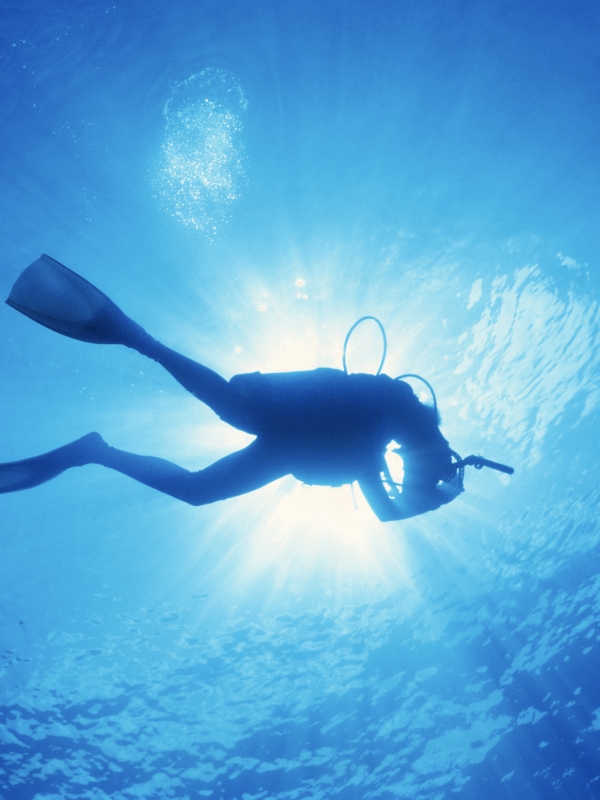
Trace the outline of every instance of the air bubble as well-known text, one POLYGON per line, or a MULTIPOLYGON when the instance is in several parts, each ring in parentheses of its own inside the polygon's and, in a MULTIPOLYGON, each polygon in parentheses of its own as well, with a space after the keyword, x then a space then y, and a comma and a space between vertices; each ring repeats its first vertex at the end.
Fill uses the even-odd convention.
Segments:
POLYGON ((165 137, 156 162, 153 177, 155 196, 165 211, 185 225, 200 230, 207 240, 214 239, 222 225, 228 222, 233 204, 238 200, 246 181, 245 156, 242 116, 248 106, 240 84, 232 73, 220 69, 208 68, 176 85, 165 107, 165 137))

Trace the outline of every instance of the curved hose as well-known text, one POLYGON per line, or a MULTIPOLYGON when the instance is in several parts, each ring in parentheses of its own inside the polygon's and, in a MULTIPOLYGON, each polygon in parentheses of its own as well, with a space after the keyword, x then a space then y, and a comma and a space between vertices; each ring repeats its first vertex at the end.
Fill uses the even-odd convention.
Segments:
POLYGON ((352 325, 347 334, 344 342, 342 363, 344 372, 348 374, 346 358, 347 347, 351 336, 354 330, 363 322, 367 320, 372 320, 376 322, 381 332, 383 341, 383 351, 381 361, 378 369, 375 374, 378 375, 381 373, 387 354, 387 339, 384 327, 379 319, 371 315, 367 315, 360 318, 352 325))
POLYGON ((414 378, 419 380, 425 384, 428 388, 430 392, 432 397, 434 410, 437 415, 438 411, 437 399, 434 390, 430 383, 420 375, 411 373, 407 373, 396 377, 395 380, 400 380, 406 378, 414 378))
MULTIPOLYGON (((348 344, 351 336, 355 329, 363 322, 367 320, 373 320, 378 325, 382 335, 383 345, 383 351, 381 361, 378 369, 375 375, 379 375, 383 368, 387 353, 387 338, 384 327, 379 319, 371 315, 367 315, 358 319, 350 328, 344 340, 342 361, 344 373, 348 374, 346 357, 348 344)), ((437 415, 438 411, 437 399, 433 388, 429 382, 420 375, 412 373, 406 373, 395 378, 395 380, 400 380, 406 378, 414 378, 419 380, 427 386, 432 396, 434 410, 437 415)))

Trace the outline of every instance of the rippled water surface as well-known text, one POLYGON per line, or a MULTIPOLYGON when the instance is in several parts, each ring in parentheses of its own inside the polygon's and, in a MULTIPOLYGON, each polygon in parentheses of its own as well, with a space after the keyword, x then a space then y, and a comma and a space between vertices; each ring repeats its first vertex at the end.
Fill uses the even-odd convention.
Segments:
MULTIPOLYGON (((70 471, 31 491, 0 495, 0 798, 7 800, 147 798, 278 799, 546 800, 600 797, 600 556, 598 446, 600 311, 598 304, 598 10, 593 3, 441 3, 287 2, 61 3, 32 1, 3 8, 0 20, 3 107, 0 284, 5 297, 23 268, 45 251, 95 283, 157 338, 225 375, 341 366, 343 337, 357 317, 375 314, 388 336, 387 374, 419 372, 436 387, 445 435, 455 449, 514 465, 515 475, 469 470, 464 495, 436 512, 406 522, 379 524, 357 489, 302 486, 290 476, 247 496, 201 508, 187 507, 96 465, 70 471)), ((41 454, 96 429, 114 446, 199 469, 250 441, 181 389, 158 365, 125 348, 86 344, 58 336, 4 306, 0 310, 0 462, 41 454)), ((351 371, 375 371, 382 350, 377 327, 360 327, 347 354, 351 371)))

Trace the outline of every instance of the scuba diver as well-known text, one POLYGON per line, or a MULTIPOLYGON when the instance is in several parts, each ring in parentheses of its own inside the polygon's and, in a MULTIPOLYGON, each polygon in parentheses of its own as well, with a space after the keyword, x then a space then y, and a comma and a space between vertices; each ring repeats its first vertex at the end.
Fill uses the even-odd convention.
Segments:
POLYGON ((306 484, 340 486, 357 481, 369 505, 382 522, 413 517, 447 504, 463 491, 464 466, 489 466, 511 474, 513 469, 472 455, 461 461, 441 433, 434 394, 434 407, 421 403, 408 383, 382 374, 348 374, 346 370, 321 368, 309 371, 272 374, 253 373, 236 375, 228 381, 212 370, 164 346, 123 313, 106 295, 73 271, 44 254, 19 276, 6 303, 35 321, 66 336, 86 342, 124 345, 159 363, 189 392, 211 408, 223 421, 256 437, 248 446, 195 473, 163 459, 129 453, 109 446, 98 433, 91 433, 49 453, 15 462, 0 464, 0 493, 22 490, 44 483, 70 468, 91 464, 103 465, 184 502, 198 506, 245 494, 289 474, 306 484), (386 447, 396 441, 405 467, 402 486, 393 481, 385 457, 386 447))

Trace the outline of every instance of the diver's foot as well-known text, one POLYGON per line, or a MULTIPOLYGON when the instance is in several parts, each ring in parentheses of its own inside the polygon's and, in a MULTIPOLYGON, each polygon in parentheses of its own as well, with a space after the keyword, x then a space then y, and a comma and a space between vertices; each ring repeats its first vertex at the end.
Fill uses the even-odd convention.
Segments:
POLYGON ((94 331, 103 337, 105 341, 124 345, 141 353, 148 356, 156 342, 141 326, 130 318, 113 303, 107 304, 94 322, 94 331))
POLYGON ((70 466, 82 466, 87 464, 96 463, 108 446, 100 434, 96 432, 92 432, 73 442, 61 449, 71 463, 70 466))

